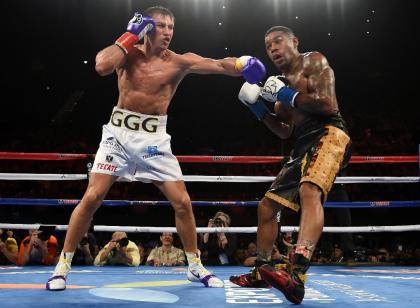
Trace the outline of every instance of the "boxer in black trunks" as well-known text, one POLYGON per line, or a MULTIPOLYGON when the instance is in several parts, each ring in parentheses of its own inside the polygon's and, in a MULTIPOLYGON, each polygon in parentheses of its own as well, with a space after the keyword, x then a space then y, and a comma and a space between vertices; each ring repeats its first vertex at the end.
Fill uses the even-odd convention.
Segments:
POLYGON ((318 52, 299 53, 298 48, 299 41, 290 28, 279 26, 269 28, 265 35, 265 46, 269 57, 282 75, 269 77, 263 87, 246 83, 242 86, 238 98, 255 113, 258 119, 280 138, 285 139, 293 136, 295 140, 293 151, 270 188, 260 202, 258 208, 258 225, 257 242, 258 250, 256 266, 250 273, 238 276, 233 276, 229 279, 240 286, 249 287, 273 286, 283 292, 287 299, 296 304, 301 303, 304 296, 304 284, 312 255, 323 229, 324 221, 323 205, 338 173, 346 166, 349 158, 348 151, 351 141, 344 121, 340 114, 335 91, 335 79, 333 71, 324 55, 318 52), (273 245, 278 233, 276 215, 284 206, 297 212, 301 208, 300 230, 293 258, 286 267, 276 268, 271 265, 271 254, 273 245), (275 103, 274 109, 275 114, 270 113, 263 100, 275 103))

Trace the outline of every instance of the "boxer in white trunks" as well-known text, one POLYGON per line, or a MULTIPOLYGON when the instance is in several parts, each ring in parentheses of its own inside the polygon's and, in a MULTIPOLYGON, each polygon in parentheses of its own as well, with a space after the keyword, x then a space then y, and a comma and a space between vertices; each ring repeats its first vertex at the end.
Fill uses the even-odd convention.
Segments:
POLYGON ((108 124, 104 125, 102 139, 92 170, 87 189, 81 201, 72 213, 60 259, 52 276, 45 285, 48 290, 64 290, 74 251, 89 227, 94 214, 99 207, 113 183, 119 178, 134 181, 151 182, 158 187, 170 202, 175 212, 176 228, 184 247, 189 266, 187 274, 189 280, 200 282, 209 287, 223 287, 223 282, 202 266, 197 247, 196 225, 190 198, 186 190, 179 164, 170 147, 170 137, 166 132, 167 109, 179 84, 186 75, 191 73, 202 74, 220 74, 232 76, 242 76, 250 83, 260 82, 265 76, 265 66, 256 58, 248 56, 216 60, 202 57, 192 53, 178 54, 168 49, 174 30, 174 15, 165 7, 153 7, 146 10, 143 15, 136 13, 129 23, 126 32, 112 45, 107 47, 98 53, 96 59, 96 70, 100 76, 107 76, 116 71, 118 77, 119 99, 108 124), (143 44, 139 43, 139 39, 144 39, 143 44))

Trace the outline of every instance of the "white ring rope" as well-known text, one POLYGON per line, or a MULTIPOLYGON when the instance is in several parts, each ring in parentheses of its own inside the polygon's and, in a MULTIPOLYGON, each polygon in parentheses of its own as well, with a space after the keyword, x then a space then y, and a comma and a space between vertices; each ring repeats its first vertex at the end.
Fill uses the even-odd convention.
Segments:
MULTIPOLYGON (((68 180, 85 180, 89 177, 85 174, 45 174, 23 173, 0 173, 0 180, 45 180, 49 181, 68 180)), ((254 182, 271 182, 276 178, 272 176, 213 176, 191 175, 184 175, 184 182, 254 182)), ((387 176, 383 177, 367 176, 363 176, 359 177, 337 177, 335 183, 341 184, 358 183, 420 183, 420 177, 415 177, 411 176, 407 177, 399 177, 387 176)))
MULTIPOLYGON (((372 226, 350 227, 324 227, 323 232, 330 233, 359 233, 382 232, 395 232, 416 231, 420 231, 420 225, 401 225, 397 226, 372 226)), ((170 232, 175 233, 177 232, 175 227, 147 227, 125 226, 115 226, 95 225, 93 230, 99 232, 103 231, 108 232, 113 232, 120 231, 134 233, 155 233, 170 232)), ((257 233, 257 227, 226 227, 221 228, 197 227, 197 233, 215 233, 219 232, 230 233, 257 233)), ((0 223, 0 228, 5 229, 36 230, 42 225, 40 224, 14 224, 0 223)), ((284 232, 299 232, 299 226, 282 226, 281 229, 284 232)), ((56 225, 56 230, 67 230, 67 225, 56 225)))

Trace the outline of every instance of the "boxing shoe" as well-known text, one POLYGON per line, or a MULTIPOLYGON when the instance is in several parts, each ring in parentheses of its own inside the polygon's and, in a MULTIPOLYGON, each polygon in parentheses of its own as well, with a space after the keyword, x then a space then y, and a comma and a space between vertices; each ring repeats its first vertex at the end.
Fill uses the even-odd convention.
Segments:
POLYGON ((206 269, 204 267, 202 264, 198 264, 193 266, 189 266, 188 270, 187 271, 187 277, 189 281, 195 282, 199 282, 203 283, 205 287, 219 288, 223 288, 224 284, 222 280, 221 280, 213 274, 206 269))
POLYGON ((65 290, 66 288, 66 280, 67 276, 70 271, 71 267, 71 261, 65 258, 63 254, 62 252, 62 254, 59 261, 56 266, 53 274, 48 280, 46 284, 46 289, 52 291, 58 291, 65 290))
POLYGON ((276 268, 268 264, 262 266, 258 268, 259 273, 264 281, 282 292, 286 298, 286 299, 295 304, 300 304, 304 297, 305 291, 304 287, 304 283, 306 279, 306 275, 298 272, 294 271, 287 267, 282 268, 280 267, 276 268))
POLYGON ((262 279, 259 273, 258 268, 259 267, 253 267, 250 271, 249 273, 240 275, 238 276, 230 276, 229 280, 233 283, 237 285, 242 287, 253 288, 271 288, 271 286, 262 279))

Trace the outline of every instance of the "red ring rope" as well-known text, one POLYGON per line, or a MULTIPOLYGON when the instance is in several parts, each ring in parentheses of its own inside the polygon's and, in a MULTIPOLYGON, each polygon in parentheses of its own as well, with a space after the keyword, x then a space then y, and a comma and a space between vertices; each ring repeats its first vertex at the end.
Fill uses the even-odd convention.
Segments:
MULTIPOLYGON (((176 158, 182 163, 261 163, 280 163, 284 158, 283 156, 191 156, 181 155, 176 158)), ((34 153, 12 152, 0 152, 0 160, 78 160, 82 159, 93 158, 95 154, 82 154, 60 153, 34 153)), ((352 156, 350 162, 359 164, 364 163, 415 163, 419 162, 419 156, 352 156)))

